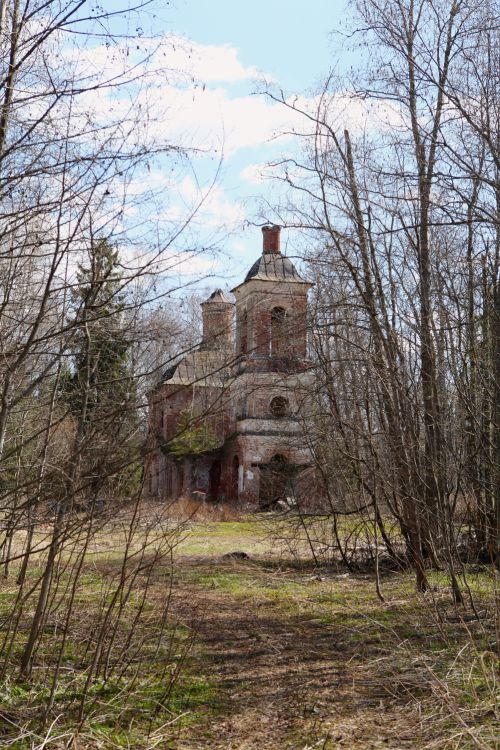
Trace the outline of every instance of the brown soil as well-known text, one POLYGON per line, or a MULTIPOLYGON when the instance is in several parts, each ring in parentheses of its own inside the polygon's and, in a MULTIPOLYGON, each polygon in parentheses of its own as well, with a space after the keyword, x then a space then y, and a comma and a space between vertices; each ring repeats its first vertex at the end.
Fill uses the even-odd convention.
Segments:
MULTIPOLYGON (((290 613, 273 601, 234 596, 219 589, 211 589, 196 583, 196 575, 189 575, 174 592, 174 608, 178 616, 197 632, 195 663, 215 686, 219 707, 215 717, 182 731, 174 746, 180 750, 207 748, 218 750, 301 750, 345 748, 366 750, 380 747, 397 749, 421 747, 416 694, 389 678, 386 670, 387 648, 381 656, 380 642, 349 643, 343 628, 316 622, 310 617, 290 613)), ((183 560, 192 573, 203 574, 214 570, 214 563, 183 560)), ((230 571, 248 570, 248 564, 229 562, 216 565, 230 571)))

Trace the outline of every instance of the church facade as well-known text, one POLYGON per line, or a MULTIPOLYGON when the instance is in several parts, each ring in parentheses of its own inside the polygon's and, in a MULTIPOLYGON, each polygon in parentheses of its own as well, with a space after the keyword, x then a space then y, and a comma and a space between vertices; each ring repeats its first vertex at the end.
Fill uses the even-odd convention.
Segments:
POLYGON ((306 502, 314 492, 315 482, 312 455, 307 440, 308 402, 313 379, 311 364, 307 357, 307 297, 311 285, 299 275, 290 259, 283 255, 280 248, 280 226, 264 226, 262 252, 241 283, 232 290, 235 303, 219 288, 202 304, 203 336, 200 346, 165 373, 162 381, 150 395, 150 422, 145 477, 149 496, 167 500, 183 496, 194 496, 216 502, 226 501, 261 509, 271 508, 279 502, 306 502))

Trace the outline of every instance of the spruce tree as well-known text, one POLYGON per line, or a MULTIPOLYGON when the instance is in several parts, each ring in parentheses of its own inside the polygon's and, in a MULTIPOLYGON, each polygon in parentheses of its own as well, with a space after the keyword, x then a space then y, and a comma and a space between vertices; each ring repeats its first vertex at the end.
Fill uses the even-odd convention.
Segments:
POLYGON ((88 263, 79 265, 77 276, 78 285, 74 292, 75 312, 78 323, 71 363, 63 380, 63 391, 68 410, 82 434, 82 483, 94 498, 100 493, 116 490, 129 471, 128 466, 136 449, 137 418, 135 382, 129 364, 130 339, 127 334, 124 312, 125 302, 119 270, 119 254, 107 239, 100 239, 91 246, 88 255, 88 263))

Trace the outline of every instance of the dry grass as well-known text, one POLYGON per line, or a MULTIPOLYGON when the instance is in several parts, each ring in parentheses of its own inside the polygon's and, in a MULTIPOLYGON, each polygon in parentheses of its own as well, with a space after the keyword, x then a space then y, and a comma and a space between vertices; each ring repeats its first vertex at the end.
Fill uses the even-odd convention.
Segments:
POLYGON ((335 565, 312 567, 305 551, 277 544, 268 523, 247 519, 240 523, 193 525, 188 539, 178 548, 176 612, 197 631, 197 646, 193 659, 199 672, 209 675, 220 704, 219 716, 196 724, 177 736, 175 747, 190 750, 197 748, 263 750, 285 747, 289 750, 382 748, 431 750, 494 750, 499 746, 498 661, 494 653, 495 576, 486 568, 469 572, 468 581, 480 618, 476 619, 469 605, 465 610, 452 604, 446 575, 432 574, 433 590, 425 596, 415 594, 412 575, 386 571, 381 580, 384 602, 377 597, 372 574, 347 574, 335 565), (251 555, 247 561, 221 559, 219 554, 232 546, 251 555))
POLYGON ((219 522, 237 521, 241 520, 244 515, 242 511, 226 503, 221 503, 215 504, 208 501, 195 499, 191 497, 182 497, 162 507, 162 513, 173 519, 180 521, 185 521, 189 520, 199 522, 204 522, 208 521, 219 522))
POLYGON ((385 603, 377 598, 370 576, 344 576, 324 568, 320 574, 304 565, 300 568, 257 558, 245 563, 186 559, 182 564, 182 578, 176 610, 190 619, 199 636, 195 663, 211 677, 223 707, 219 721, 192 727, 188 735, 179 734, 177 747, 189 749, 200 747, 224 750, 231 748, 265 749, 344 748, 480 748, 491 750, 496 747, 498 708, 495 702, 494 658, 487 650, 490 622, 464 621, 450 603, 449 591, 437 586, 433 597, 415 597, 411 580, 401 573, 384 578, 385 603))
MULTIPOLYGON (((498 747, 497 659, 494 654, 494 575, 486 568, 470 573, 469 582, 479 616, 453 606, 445 577, 434 573, 432 593, 417 597, 410 574, 385 572, 380 583, 385 601, 378 599, 371 574, 347 574, 336 565, 312 566, 305 547, 292 549, 276 543, 269 520, 264 524, 255 516, 218 522, 204 503, 180 502, 172 509, 149 503, 142 508, 137 544, 146 533, 155 547, 167 535, 174 548, 174 567, 159 561, 151 571, 149 606, 144 612, 144 643, 138 630, 136 644, 149 656, 147 633, 158 627, 168 597, 168 619, 163 666, 180 667, 180 675, 164 699, 170 668, 160 680, 154 660, 136 670, 136 680, 108 685, 108 692, 97 689, 95 709, 76 734, 71 717, 71 691, 77 695, 79 677, 74 673, 79 644, 73 637, 64 664, 70 677, 59 694, 52 724, 36 728, 37 705, 43 700, 43 670, 50 667, 50 645, 58 627, 47 633, 47 647, 40 662, 38 692, 11 680, 3 684, 0 713, 27 731, 9 746, 18 750, 41 748, 170 750, 326 750, 379 748, 431 750, 493 750, 498 747), (226 559, 222 554, 237 550, 247 552, 249 560, 226 559)), ((81 605, 73 627, 81 642, 92 638, 92 624, 109 587, 119 574, 120 556, 127 518, 109 518, 93 542, 78 595, 81 605)), ((116 645, 126 644, 128 626, 133 620, 145 580, 140 576, 116 645)), ((5 598, 16 587, 8 580, 2 586, 5 598)), ((3 727, 4 747, 14 733, 3 727)))

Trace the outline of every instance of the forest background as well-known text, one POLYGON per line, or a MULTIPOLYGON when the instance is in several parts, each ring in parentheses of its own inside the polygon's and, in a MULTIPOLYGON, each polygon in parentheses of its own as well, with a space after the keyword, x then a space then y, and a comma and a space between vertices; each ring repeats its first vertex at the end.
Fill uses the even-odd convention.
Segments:
MULTIPOLYGON (((111 10, 77 0, 39 2, 12 0, 0 6, 0 284, 0 459, 1 563, 5 588, 1 618, 0 674, 7 692, 20 689, 32 709, 27 722, 7 713, 9 740, 40 748, 62 705, 78 734, 112 683, 135 701, 147 701, 155 679, 155 718, 167 706, 183 659, 174 659, 169 614, 172 552, 179 530, 143 524, 142 466, 147 422, 147 393, 165 367, 197 344, 196 295, 188 300, 194 284, 212 275, 229 228, 213 221, 225 211, 219 188, 235 127, 215 145, 205 142, 202 167, 196 164, 200 147, 186 130, 164 127, 173 118, 163 81, 194 97, 204 81, 171 64, 178 38, 151 32, 167 5, 146 3, 111 10), (98 597, 84 594, 93 545, 107 527, 110 507, 126 521, 110 574, 98 597), (148 617, 153 575, 165 578, 156 618, 148 617), (86 606, 94 613, 81 631, 86 606)), ((258 172, 274 185, 251 221, 284 224, 314 286, 309 336, 317 386, 311 394, 315 418, 306 431, 326 499, 327 547, 349 570, 358 563, 349 556, 340 521, 353 513, 372 529, 368 551, 380 597, 379 557, 414 575, 418 592, 432 591, 432 571, 445 572, 451 602, 499 631, 498 579, 500 508, 500 131, 498 2, 467 0, 358 0, 344 42, 357 68, 330 70, 313 95, 289 95, 272 76, 256 75, 254 100, 280 114, 276 129, 288 130, 280 153, 258 172), (467 565, 483 565, 493 603, 479 605, 467 579, 467 565)))

